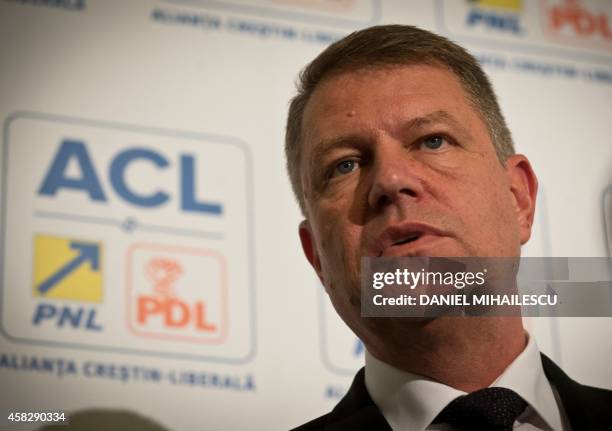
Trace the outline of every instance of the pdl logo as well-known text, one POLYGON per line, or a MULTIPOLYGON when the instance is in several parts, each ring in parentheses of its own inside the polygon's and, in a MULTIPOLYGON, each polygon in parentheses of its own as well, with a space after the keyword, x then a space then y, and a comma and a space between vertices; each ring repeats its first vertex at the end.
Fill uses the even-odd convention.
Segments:
POLYGON ((559 0, 557 1, 545 1, 544 6, 544 13, 547 19, 546 26, 550 37, 570 42, 586 43, 596 47, 612 48, 612 30, 610 24, 610 18, 612 10, 612 2, 585 2, 578 0, 559 0))
POLYGON ((128 266, 127 283, 129 326, 136 335, 174 340, 215 343, 223 341, 227 332, 226 275, 225 260, 223 256, 207 250, 165 247, 146 244, 132 246, 128 254, 128 266))
POLYGON ((523 32, 520 21, 522 8, 522 0, 467 0, 473 6, 467 14, 466 23, 468 27, 482 27, 490 30, 506 32, 514 34, 522 34, 523 32))

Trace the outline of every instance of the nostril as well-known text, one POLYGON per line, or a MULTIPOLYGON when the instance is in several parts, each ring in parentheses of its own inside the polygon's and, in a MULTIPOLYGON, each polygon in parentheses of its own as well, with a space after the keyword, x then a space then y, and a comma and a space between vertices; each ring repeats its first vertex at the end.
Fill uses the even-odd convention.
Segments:
POLYGON ((399 193, 395 194, 388 194, 390 193, 381 194, 378 198, 376 203, 377 203, 378 208, 382 208, 390 204, 399 198, 400 195, 403 195, 415 198, 417 197, 417 193, 413 190, 408 188, 406 188, 399 190, 399 193))
POLYGON ((405 188, 400 191, 400 192, 414 198, 418 197, 417 196, 416 192, 414 190, 406 188, 405 188))
POLYGON ((385 206, 390 203, 390 198, 386 195, 381 195, 379 198, 377 203, 379 208, 381 208, 385 206))

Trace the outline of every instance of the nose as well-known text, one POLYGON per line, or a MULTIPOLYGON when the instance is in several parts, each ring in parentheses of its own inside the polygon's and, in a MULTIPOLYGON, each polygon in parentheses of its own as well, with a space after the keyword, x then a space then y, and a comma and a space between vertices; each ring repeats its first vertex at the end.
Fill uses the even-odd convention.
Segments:
POLYGON ((411 157, 407 148, 397 142, 378 143, 372 170, 372 181, 368 197, 369 206, 373 209, 379 210, 403 200, 416 200, 422 195, 422 184, 418 174, 418 162, 411 157))

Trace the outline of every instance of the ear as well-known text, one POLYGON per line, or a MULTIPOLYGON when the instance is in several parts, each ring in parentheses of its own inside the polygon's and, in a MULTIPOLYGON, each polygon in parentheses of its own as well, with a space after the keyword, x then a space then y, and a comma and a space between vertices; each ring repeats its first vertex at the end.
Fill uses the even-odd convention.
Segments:
POLYGON ((303 220, 299 226, 299 235, 303 251, 306 257, 316 272, 322 284, 325 286, 320 260, 311 227, 307 220, 303 220))
POLYGON ((516 154, 508 158, 506 162, 506 170, 510 183, 510 190, 513 196, 517 219, 519 226, 519 232, 521 245, 525 244, 529 239, 531 235, 531 230, 533 225, 538 184, 537 179, 528 159, 524 155, 516 154))

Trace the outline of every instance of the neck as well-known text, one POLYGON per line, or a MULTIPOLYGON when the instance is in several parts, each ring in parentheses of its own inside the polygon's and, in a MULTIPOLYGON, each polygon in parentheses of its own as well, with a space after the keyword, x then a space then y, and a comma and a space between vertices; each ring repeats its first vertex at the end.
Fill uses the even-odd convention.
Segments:
MULTIPOLYGON (((401 370, 425 376, 465 392, 470 392, 487 387, 497 378, 524 349, 526 345, 526 339, 520 317, 445 317, 407 325, 403 319, 387 322, 383 337, 364 337, 364 341, 370 353, 376 358, 401 370)), ((384 332, 374 331, 379 334, 384 332)))

